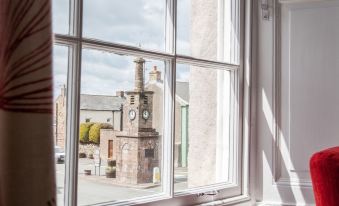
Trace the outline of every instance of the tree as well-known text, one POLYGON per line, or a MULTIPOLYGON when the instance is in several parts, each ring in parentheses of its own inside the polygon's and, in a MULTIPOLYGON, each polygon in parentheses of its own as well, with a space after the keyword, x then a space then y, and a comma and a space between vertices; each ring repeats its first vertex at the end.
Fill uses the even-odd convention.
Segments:
POLYGON ((93 125, 95 123, 82 123, 80 124, 79 135, 79 139, 81 143, 89 143, 89 133, 90 129, 93 125))
POLYGON ((89 141, 92 143, 96 144, 100 144, 100 129, 111 129, 113 128, 111 124, 103 123, 96 123, 90 128, 89 133, 89 141))

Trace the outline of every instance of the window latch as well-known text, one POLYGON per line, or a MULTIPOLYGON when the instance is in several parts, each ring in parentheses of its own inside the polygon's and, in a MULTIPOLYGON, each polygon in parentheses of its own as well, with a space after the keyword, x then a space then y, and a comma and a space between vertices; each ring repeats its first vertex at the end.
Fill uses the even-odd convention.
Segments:
POLYGON ((202 193, 198 193, 197 195, 198 197, 207 196, 214 196, 218 194, 219 192, 220 191, 215 190, 211 191, 202 193))
POLYGON ((268 20, 266 21, 270 20, 270 18, 269 5, 268 0, 261 0, 261 8, 262 16, 263 20, 268 20))

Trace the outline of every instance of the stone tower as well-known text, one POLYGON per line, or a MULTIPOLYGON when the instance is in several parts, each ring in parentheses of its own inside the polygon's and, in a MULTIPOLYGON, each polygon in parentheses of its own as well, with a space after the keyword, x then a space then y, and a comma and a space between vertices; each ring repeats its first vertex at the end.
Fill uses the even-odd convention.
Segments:
POLYGON ((159 135, 153 127, 152 129, 153 109, 153 91, 145 91, 144 86, 144 66, 145 60, 142 58, 137 58, 134 60, 135 64, 135 85, 133 91, 126 91, 126 101, 123 106, 123 131, 116 134, 117 140, 117 181, 121 183, 130 184, 151 183, 153 179, 153 167, 159 167, 159 135))

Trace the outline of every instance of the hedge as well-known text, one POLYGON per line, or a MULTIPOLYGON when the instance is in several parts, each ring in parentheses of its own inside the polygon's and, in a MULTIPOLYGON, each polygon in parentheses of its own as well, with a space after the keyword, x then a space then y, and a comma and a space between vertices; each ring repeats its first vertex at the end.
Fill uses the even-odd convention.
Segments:
POLYGON ((93 125, 95 123, 81 123, 80 126, 79 131, 80 129, 79 133, 79 137, 80 143, 89 143, 89 133, 90 129, 93 125))
POLYGON ((111 129, 113 128, 111 124, 105 123, 96 123, 92 125, 89 131, 89 141, 92 143, 96 144, 100 144, 100 129, 111 129))

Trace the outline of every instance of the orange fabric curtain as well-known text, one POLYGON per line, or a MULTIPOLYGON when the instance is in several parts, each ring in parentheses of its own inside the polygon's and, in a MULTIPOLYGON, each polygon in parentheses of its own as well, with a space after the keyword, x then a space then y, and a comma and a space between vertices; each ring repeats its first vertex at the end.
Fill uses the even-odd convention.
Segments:
POLYGON ((52 131, 52 107, 53 103, 52 92, 52 43, 51 20, 51 0, 0 0, 0 206, 23 206, 56 205, 55 198, 55 181, 54 158, 52 131))

